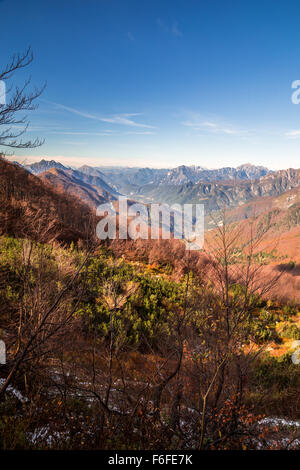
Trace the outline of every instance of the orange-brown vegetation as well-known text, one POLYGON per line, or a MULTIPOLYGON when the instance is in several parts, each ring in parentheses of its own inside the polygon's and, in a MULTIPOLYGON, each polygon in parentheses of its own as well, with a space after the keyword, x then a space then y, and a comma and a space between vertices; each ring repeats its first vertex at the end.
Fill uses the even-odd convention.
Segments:
POLYGON ((94 216, 90 209, 81 201, 64 192, 60 193, 51 187, 45 184, 37 177, 29 173, 24 169, 1 158, 0 163, 0 211, 1 223, 0 230, 1 235, 12 235, 16 237, 25 237, 44 242, 54 240, 65 242, 84 240, 89 232, 89 237, 93 235, 94 216))

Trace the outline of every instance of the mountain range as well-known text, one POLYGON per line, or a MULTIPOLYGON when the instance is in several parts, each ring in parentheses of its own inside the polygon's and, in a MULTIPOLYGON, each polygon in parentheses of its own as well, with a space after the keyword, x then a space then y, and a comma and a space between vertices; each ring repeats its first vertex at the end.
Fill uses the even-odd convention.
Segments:
POLYGON ((217 169, 206 169, 202 167, 192 166, 187 166, 183 165, 168 171, 167 175, 163 178, 160 184, 175 185, 181 185, 189 182, 198 183, 202 181, 210 182, 215 181, 242 180, 257 179, 271 172, 267 168, 260 166, 256 166, 249 164, 245 164, 236 168, 228 167, 217 169))
POLYGON ((199 166, 190 166, 182 165, 176 168, 170 169, 137 168, 119 167, 97 167, 102 173, 108 182, 116 186, 121 191, 134 194, 137 187, 147 185, 159 185, 157 186, 174 185, 179 186, 188 183, 198 183, 202 181, 209 182, 218 181, 241 180, 257 179, 272 172, 266 168, 261 166, 256 166, 249 164, 245 164, 236 168, 228 167, 217 169, 209 169, 199 166))
MULTIPOLYGON (((191 182, 180 184, 172 184, 152 183, 139 186, 135 185, 135 197, 129 201, 140 200, 147 204, 151 201, 162 203, 203 203, 205 207, 207 229, 211 231, 220 220, 221 209, 227 208, 227 221, 242 224, 243 230, 247 230, 250 222, 254 222, 256 232, 266 232, 266 248, 278 239, 278 251, 283 258, 289 255, 298 261, 300 250, 300 169, 290 169, 271 172, 261 168, 250 168, 236 169, 237 173, 245 171, 249 178, 222 179, 226 169, 219 169, 220 180, 212 182, 191 182), (256 179, 249 179, 250 175, 262 171, 264 175, 256 179), (214 221, 209 217, 212 213, 214 221)), ((116 209, 119 195, 116 178, 109 182, 109 175, 100 169, 85 165, 77 169, 66 167, 60 163, 43 161, 26 168, 8 162, 4 159, 0 159, 1 170, 0 189, 4 233, 10 233, 20 236, 31 234, 35 231, 34 222, 37 216, 41 226, 49 224, 52 228, 49 233, 56 238, 67 240, 81 238, 83 228, 99 204, 109 201, 113 202, 116 209)), ((123 175, 128 182, 136 171, 142 177, 143 169, 125 169, 123 175)), ((121 179, 121 169, 111 169, 107 172, 115 172, 121 179)), ((144 169, 145 181, 150 176, 149 169, 144 169)), ((192 167, 191 172, 203 171, 192 167)))
POLYGON ((158 185, 150 184, 143 186, 135 186, 131 191, 131 197, 146 202, 158 202, 171 204, 175 203, 186 204, 184 203, 204 204, 206 212, 210 212, 219 210, 225 207, 228 208, 237 206, 249 201, 260 197, 273 196, 277 196, 300 185, 300 170, 288 169, 270 173, 258 179, 252 180, 237 180, 194 183, 190 182, 180 185, 158 185))
POLYGON ((230 220, 235 221, 246 219, 258 214, 270 211, 277 207, 281 210, 286 210, 291 206, 299 202, 300 169, 291 169, 276 171, 271 171, 264 167, 245 164, 236 168, 228 167, 213 170, 204 168, 200 166, 187 166, 183 165, 173 169, 161 169, 118 167, 95 167, 84 165, 76 169, 64 166, 61 162, 41 160, 40 162, 25 166, 26 170, 38 176, 40 180, 49 185, 60 193, 67 193, 79 199, 91 208, 96 208, 99 204, 109 201, 115 201, 120 194, 126 194, 130 199, 147 203, 152 202, 174 204, 196 203, 204 204, 207 215, 225 208, 229 209, 230 220))

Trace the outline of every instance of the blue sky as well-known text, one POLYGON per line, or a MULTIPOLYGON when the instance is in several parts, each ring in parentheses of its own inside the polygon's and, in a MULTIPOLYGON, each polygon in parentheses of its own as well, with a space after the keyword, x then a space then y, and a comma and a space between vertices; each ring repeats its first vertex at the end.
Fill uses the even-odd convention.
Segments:
POLYGON ((42 148, 15 152, 19 159, 36 160, 41 157, 54 158, 69 164, 119 165, 165 167, 172 167, 182 164, 194 164, 209 167, 234 166, 247 162, 265 165, 271 168, 299 167, 300 133, 300 105, 293 104, 291 83, 300 78, 300 1, 276 0, 243 1, 222 0, 46 0, 0 0, 1 31, 0 64, 5 64, 11 55, 31 45, 35 56, 34 62, 29 69, 14 76, 17 83, 31 74, 33 84, 40 86, 47 80, 47 87, 39 103, 39 109, 30 115, 31 124, 30 136, 46 138, 42 148))

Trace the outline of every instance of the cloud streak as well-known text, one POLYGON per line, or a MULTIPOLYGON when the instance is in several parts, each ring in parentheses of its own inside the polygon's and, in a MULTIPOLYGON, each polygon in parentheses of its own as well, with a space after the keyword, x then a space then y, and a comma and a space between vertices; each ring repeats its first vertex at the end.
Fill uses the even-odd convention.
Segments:
POLYGON ((222 123, 210 120, 211 121, 203 120, 202 121, 199 117, 195 117, 182 123, 184 126, 189 127, 198 132, 205 133, 229 135, 243 135, 248 134, 248 131, 236 128, 230 124, 222 123))
POLYGON ((110 136, 114 135, 111 131, 95 132, 91 132, 73 131, 66 131, 68 132, 62 131, 52 131, 48 133, 59 135, 69 135, 92 136, 110 136))
POLYGON ((135 131, 119 132, 115 132, 108 130, 105 131, 101 132, 95 132, 73 131, 52 131, 48 132, 51 134, 60 135, 70 135, 77 136, 75 135, 84 136, 108 136, 115 137, 116 135, 120 136, 121 135, 152 135, 155 133, 151 131, 135 131))
POLYGON ((154 129, 155 127, 147 124, 136 122, 133 118, 142 114, 140 113, 125 113, 109 116, 108 117, 104 116, 100 116, 79 110, 75 108, 63 105, 63 104, 47 101, 49 103, 55 106, 60 109, 67 111, 78 116, 97 121, 113 124, 123 125, 133 127, 145 128, 150 129, 154 129))
POLYGON ((296 129, 296 130, 287 131, 285 134, 285 136, 292 138, 300 138, 300 129, 296 129))
POLYGON ((130 41, 134 41, 134 37, 132 33, 129 31, 128 31, 126 35, 127 37, 130 41))
POLYGON ((151 131, 129 131, 124 134, 128 135, 154 135, 155 133, 151 131))
POLYGON ((183 34, 179 29, 178 23, 177 21, 173 21, 173 22, 170 26, 164 22, 161 18, 157 18, 156 23, 158 27, 161 31, 165 33, 169 33, 177 37, 181 37, 184 35, 183 34))
POLYGON ((178 29, 178 22, 176 21, 174 21, 171 28, 171 32, 174 36, 181 37, 183 36, 182 32, 178 29))

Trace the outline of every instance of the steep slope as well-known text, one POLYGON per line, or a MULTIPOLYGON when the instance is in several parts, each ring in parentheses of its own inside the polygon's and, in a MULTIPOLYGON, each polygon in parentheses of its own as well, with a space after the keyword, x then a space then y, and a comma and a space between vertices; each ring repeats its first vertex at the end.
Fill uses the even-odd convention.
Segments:
POLYGON ((50 170, 55 169, 61 170, 68 174, 71 178, 75 178, 85 183, 90 184, 99 188, 104 191, 104 198, 109 199, 108 193, 114 194, 118 195, 118 192, 108 184, 105 180, 105 175, 101 172, 95 168, 85 165, 81 167, 77 170, 66 167, 59 162, 52 160, 49 161, 45 160, 40 161, 23 167, 35 175, 43 173, 50 170))
POLYGON ((77 170, 68 169, 70 170, 64 170, 67 174, 74 178, 83 182, 90 185, 95 186, 104 192, 105 192, 105 196, 108 200, 112 195, 116 196, 120 194, 117 191, 105 181, 105 176, 100 177, 101 173, 97 170, 90 167, 92 171, 86 171, 85 167, 81 167, 77 170))
POLYGON ((265 167, 253 165, 249 163, 248 163, 240 165, 236 169, 237 175, 236 177, 240 179, 257 179, 274 172, 265 167))
POLYGON ((103 172, 96 168, 88 165, 84 165, 80 167, 79 166, 78 171, 86 175, 100 178, 104 180, 105 180, 105 175, 103 172))
POLYGON ((92 185, 83 181, 78 174, 79 172, 72 170, 63 171, 63 170, 52 168, 52 169, 39 174, 38 176, 43 182, 48 184, 55 188, 56 191, 65 192, 79 199, 91 208, 95 209, 101 204, 110 201, 116 200, 116 196, 112 194, 105 189, 92 185))
POLYGON ((88 207, 77 199, 65 193, 60 194, 48 185, 45 185, 41 179, 22 168, 0 158, 0 234, 12 235, 18 237, 26 237, 45 242, 50 240, 73 241, 85 238, 88 230, 92 235, 91 226, 94 222, 94 215, 88 207))
POLYGON ((278 196, 270 196, 258 198, 244 204, 233 209, 228 212, 227 216, 228 220, 233 222, 251 218, 251 217, 258 216, 263 213, 273 211, 279 210, 283 213, 290 213, 292 218, 292 214, 298 209, 296 208, 300 206, 300 186, 284 192, 278 196))
MULTIPOLYGON (((285 301, 293 301, 300 302, 300 186, 277 197, 260 198, 226 213, 226 234, 238 234, 236 241, 237 245, 235 262, 229 267, 232 275, 239 272, 237 265, 244 260, 250 248, 254 255, 254 262, 261 263, 260 276, 263 282, 278 278, 268 294, 270 298, 275 297, 285 301)), ((209 217, 208 224, 210 230, 205 233, 205 246, 210 252, 214 244, 217 223, 219 226, 218 230, 222 230, 221 216, 218 220, 218 214, 214 214, 214 223, 209 217)))
POLYGON ((255 250, 260 259, 265 265, 262 269, 262 274, 265 279, 272 279, 273 276, 280 273, 281 277, 271 291, 269 295, 274 296, 286 301, 293 301, 300 302, 300 202, 290 203, 293 201, 299 200, 300 188, 297 188, 297 195, 295 190, 285 193, 279 198, 274 198, 273 204, 273 208, 269 211, 264 212, 247 220, 244 220, 239 223, 243 233, 246 234, 251 224, 254 235, 259 241, 255 250))
POLYGON ((46 171, 52 168, 55 168, 63 170, 69 169, 59 162, 53 161, 55 160, 48 161, 43 159, 39 162, 34 163, 29 165, 24 165, 25 168, 32 173, 36 175, 37 175, 42 172, 46 171))

